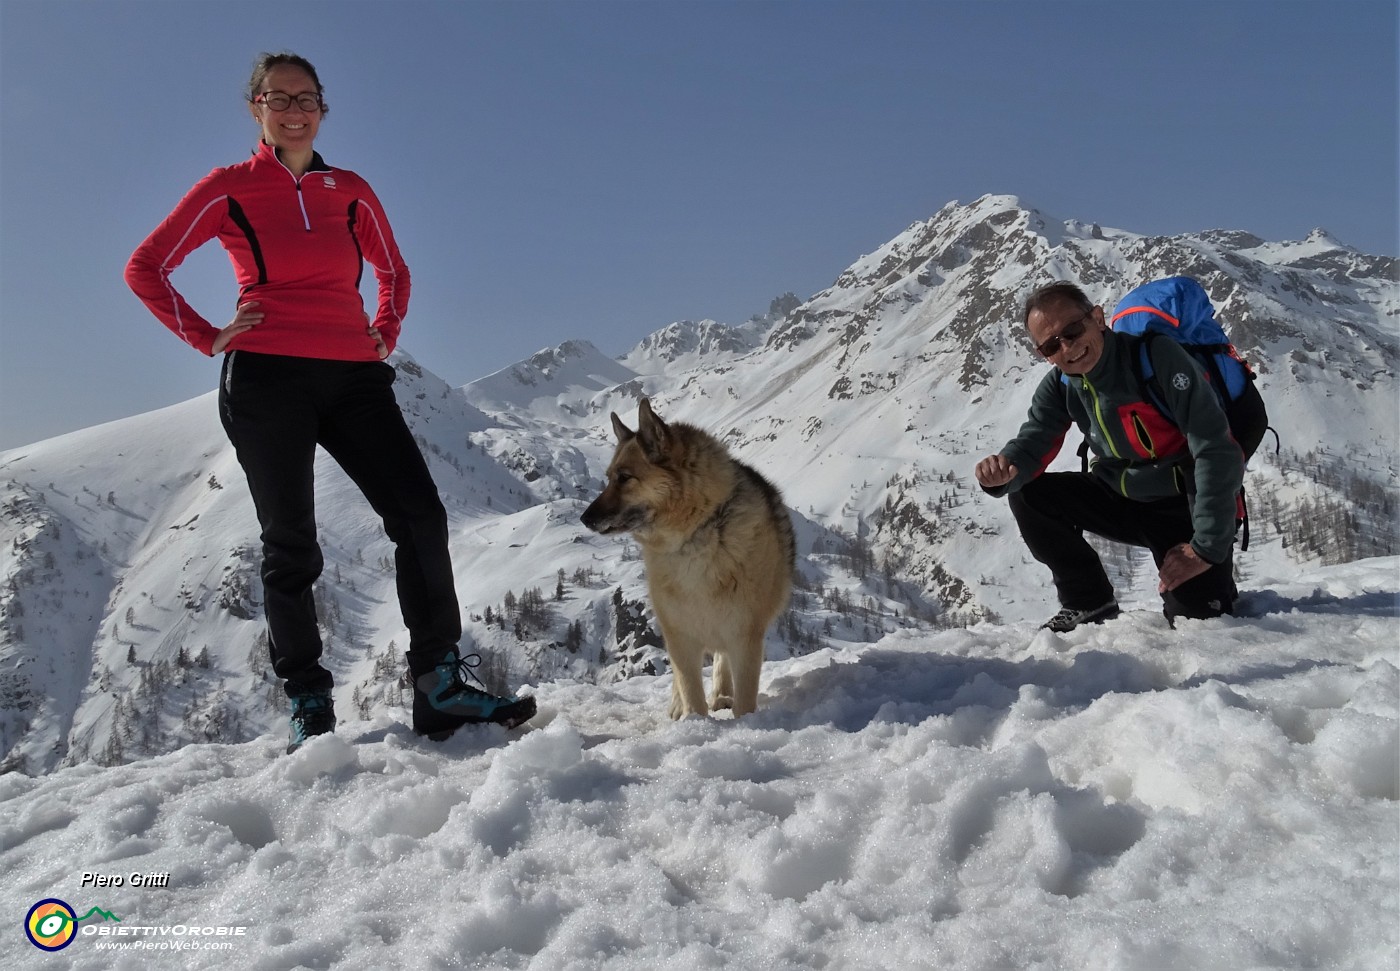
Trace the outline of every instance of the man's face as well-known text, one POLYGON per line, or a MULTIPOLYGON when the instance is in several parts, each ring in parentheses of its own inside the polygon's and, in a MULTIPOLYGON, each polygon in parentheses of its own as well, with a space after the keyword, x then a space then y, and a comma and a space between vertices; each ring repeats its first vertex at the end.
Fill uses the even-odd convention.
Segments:
POLYGON ((1027 329, 1036 348, 1046 360, 1058 367, 1066 374, 1081 375, 1088 373, 1098 362, 1103 352, 1105 327, 1102 308, 1096 306, 1086 314, 1080 307, 1070 301, 1058 301, 1032 311, 1027 319, 1027 329))

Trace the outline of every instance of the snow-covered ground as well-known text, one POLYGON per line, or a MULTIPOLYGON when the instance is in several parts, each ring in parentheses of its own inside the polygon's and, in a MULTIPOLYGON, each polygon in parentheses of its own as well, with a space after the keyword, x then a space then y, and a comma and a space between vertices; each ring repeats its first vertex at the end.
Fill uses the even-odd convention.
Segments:
POLYGON ((638 678, 609 687, 563 682, 534 686, 542 711, 526 731, 474 728, 437 745, 413 737, 405 713, 351 723, 286 757, 280 734, 237 745, 198 745, 112 769, 84 763, 39 777, 0 776, 0 941, 12 967, 736 969, 1395 969, 1400 908, 1400 559, 1386 558, 1252 582, 1242 617, 1179 624, 1173 632, 1146 601, 1114 623, 1059 636, 1023 623, 926 634, 895 633, 876 644, 767 664, 759 713, 743 720, 666 720, 669 678, 638 678), (23 916, 43 898, 64 900, 79 919, 71 946, 50 955, 25 942, 23 916), (168 887, 133 887, 131 874, 169 874, 168 887), (82 886, 84 873, 124 877, 126 886, 82 886), (213 941, 227 950, 172 950, 213 941))

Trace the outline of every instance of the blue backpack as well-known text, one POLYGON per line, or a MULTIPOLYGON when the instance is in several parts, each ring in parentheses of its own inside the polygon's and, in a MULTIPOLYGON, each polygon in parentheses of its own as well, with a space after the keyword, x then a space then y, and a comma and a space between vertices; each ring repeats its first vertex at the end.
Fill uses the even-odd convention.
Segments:
POLYGON ((1152 342, 1163 334, 1179 343, 1201 364, 1229 422, 1231 431, 1247 459, 1253 455, 1268 428, 1267 412, 1255 385, 1255 374, 1237 352, 1216 317, 1209 297, 1197 280, 1182 275, 1155 280, 1135 288, 1120 300, 1109 323, 1115 331, 1141 337, 1134 365, 1144 399, 1175 424, 1151 365, 1149 349, 1152 342))

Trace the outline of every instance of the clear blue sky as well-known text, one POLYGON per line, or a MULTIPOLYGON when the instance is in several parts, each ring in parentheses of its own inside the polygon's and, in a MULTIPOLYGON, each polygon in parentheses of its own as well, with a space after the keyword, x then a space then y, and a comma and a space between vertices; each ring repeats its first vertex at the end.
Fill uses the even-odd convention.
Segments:
MULTIPOLYGON (((567 339, 582 338, 615 355, 672 320, 710 318, 738 324, 785 290, 810 297, 853 261, 950 201, 1004 192, 1048 213, 1153 235, 1231 227, 1272 239, 1299 239, 1318 225, 1367 253, 1397 255, 1397 3, 1248 0, 1101 2, 704 2, 246 2, 154 0, 0 0, 0 449, 188 399, 215 387, 218 366, 173 338, 124 287, 121 271, 130 252, 199 177, 248 156, 256 134, 240 95, 258 51, 291 48, 317 65, 331 108, 316 144, 327 161, 365 175, 384 202, 413 275, 415 290, 401 346, 452 384, 466 383, 567 339)), ((214 242, 178 270, 174 280, 198 310, 218 324, 232 316, 233 274, 214 242)))

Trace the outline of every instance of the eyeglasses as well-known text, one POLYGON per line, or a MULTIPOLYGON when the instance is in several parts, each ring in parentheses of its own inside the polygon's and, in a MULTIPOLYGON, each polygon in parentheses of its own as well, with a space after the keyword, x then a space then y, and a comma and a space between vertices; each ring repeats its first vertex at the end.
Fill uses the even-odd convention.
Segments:
POLYGON ((266 92, 255 98, 253 102, 262 104, 272 111, 279 112, 287 110, 294 101, 300 110, 310 113, 321 110, 323 106, 321 98, 318 94, 308 92, 293 96, 280 92, 266 92))
POLYGON ((1085 335, 1087 327, 1086 323, 1092 315, 1092 310, 1075 321, 1070 323, 1057 335, 1036 346, 1036 351, 1043 357, 1048 359, 1058 353, 1064 345, 1073 343, 1085 335))

